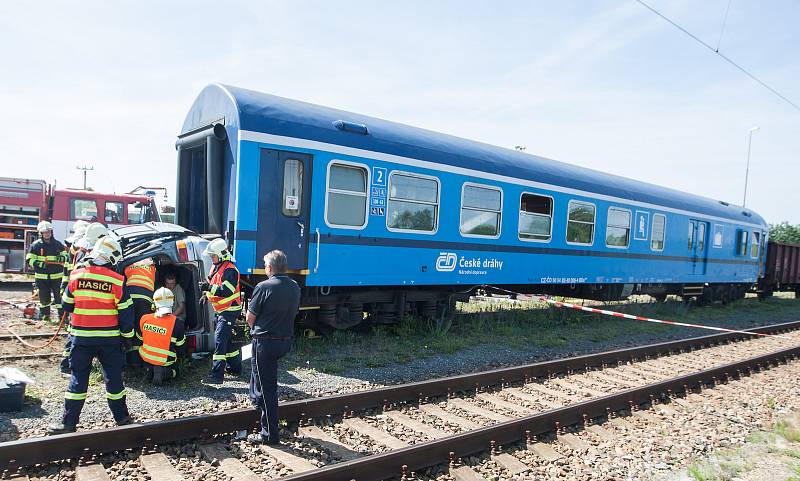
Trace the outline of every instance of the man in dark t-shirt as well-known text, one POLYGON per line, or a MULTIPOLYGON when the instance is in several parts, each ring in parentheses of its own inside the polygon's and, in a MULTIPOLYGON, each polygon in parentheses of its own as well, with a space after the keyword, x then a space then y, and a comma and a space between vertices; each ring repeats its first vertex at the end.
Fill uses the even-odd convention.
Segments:
POLYGON ((286 255, 281 250, 273 250, 264 256, 265 269, 269 278, 259 283, 255 288, 248 306, 247 319, 252 339, 250 399, 260 412, 261 429, 259 433, 251 433, 248 437, 249 442, 257 444, 279 444, 277 381, 277 368, 278 360, 290 351, 293 332, 293 323, 299 309, 300 297, 300 289, 296 282, 286 275, 287 267, 286 255))

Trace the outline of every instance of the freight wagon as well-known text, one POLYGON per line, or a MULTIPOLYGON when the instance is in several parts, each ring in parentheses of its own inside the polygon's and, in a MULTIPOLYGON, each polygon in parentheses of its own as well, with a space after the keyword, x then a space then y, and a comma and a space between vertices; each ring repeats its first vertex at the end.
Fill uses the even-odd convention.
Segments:
MULTIPOLYGON (((767 225, 757 213, 739 206, 519 152, 360 115, 229 86, 211 85, 204 89, 191 106, 177 139, 176 226, 154 225, 140 229, 162 230, 161 235, 128 228, 130 239, 140 238, 133 260, 153 253, 182 271, 182 284, 199 299, 195 286, 211 265, 198 254, 210 237, 225 236, 232 248, 247 289, 266 276, 261 259, 268 250, 281 249, 288 254, 291 275, 302 285, 302 314, 306 321, 342 328, 364 321, 393 322, 409 312, 434 317, 449 310, 456 299, 464 299, 479 285, 492 284, 527 293, 547 293, 599 299, 620 299, 637 292, 660 298, 675 294, 705 302, 741 298, 763 272, 767 225)), ((197 326, 206 321, 206 313, 198 313, 197 326)))
POLYGON ((800 245, 788 244, 769 241, 767 250, 766 265, 764 276, 758 280, 758 294, 760 298, 766 298, 778 291, 791 291, 795 293, 796 297, 800 299, 800 245))

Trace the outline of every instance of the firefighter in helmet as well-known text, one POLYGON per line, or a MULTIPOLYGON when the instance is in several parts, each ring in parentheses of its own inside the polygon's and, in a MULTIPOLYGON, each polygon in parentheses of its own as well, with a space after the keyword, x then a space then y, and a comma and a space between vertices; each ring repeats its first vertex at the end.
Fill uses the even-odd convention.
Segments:
MULTIPOLYGON (((67 256, 64 265, 64 271, 61 286, 61 296, 66 290, 70 276, 75 267, 75 260, 77 255, 82 249, 77 245, 83 237, 89 224, 86 220, 77 220, 73 225, 73 234, 65 239, 65 244, 67 248, 67 256)), ((71 336, 68 337, 64 347, 62 358, 60 365, 60 369, 63 374, 70 374, 69 361, 69 355, 71 350, 72 342, 71 336)), ((68 333, 70 328, 68 320, 65 320, 65 328, 68 333)))
POLYGON ((200 287, 210 302, 216 316, 215 339, 215 350, 212 358, 213 364, 211 373, 205 382, 209 384, 221 384, 226 371, 237 376, 242 372, 240 347, 233 345, 233 327, 237 318, 241 314, 242 305, 240 293, 240 274, 233 261, 231 253, 225 240, 220 238, 210 242, 202 254, 211 256, 213 265, 206 281, 200 283, 200 287))
POLYGON ((138 334, 142 343, 137 352, 146 364, 154 385, 160 385, 164 381, 177 377, 177 367, 178 353, 183 350, 186 341, 183 323, 172 312, 174 301, 174 294, 170 289, 163 287, 154 292, 153 299, 156 311, 141 316, 138 334))
POLYGON ((64 413, 61 422, 52 424, 48 428, 48 434, 58 434, 75 431, 87 396, 89 377, 93 359, 98 357, 103 371, 107 401, 117 425, 124 425, 132 422, 126 403, 126 390, 123 385, 122 374, 125 361, 123 349, 129 346, 134 335, 131 300, 127 292, 124 276, 112 270, 122 257, 121 246, 113 237, 106 236, 98 241, 86 258, 86 263, 73 271, 64 296, 64 309, 72 313, 71 330, 73 344, 69 359, 71 370, 71 379, 65 395, 64 413))
POLYGON ((26 257, 27 261, 34 272, 35 283, 38 290, 40 307, 40 320, 50 320, 51 306, 55 306, 60 318, 61 312, 61 285, 66 257, 66 251, 63 244, 53 237, 53 224, 47 221, 40 221, 37 227, 40 238, 31 244, 29 252, 26 257))
POLYGON ((141 334, 139 329, 140 325, 140 319, 144 316, 153 312, 154 308, 153 303, 153 295, 155 283, 156 272, 156 268, 151 258, 146 258, 132 264, 125 268, 124 272, 126 279, 126 284, 133 303, 134 321, 134 325, 137 335, 131 350, 127 355, 127 359, 130 364, 137 365, 141 365, 141 359, 136 352, 140 344, 141 334))
POLYGON ((102 224, 98 222, 91 222, 86 228, 82 237, 75 242, 76 249, 76 253, 73 259, 73 269, 79 267, 84 261, 84 259, 93 248, 98 240, 108 235, 108 229, 102 224))

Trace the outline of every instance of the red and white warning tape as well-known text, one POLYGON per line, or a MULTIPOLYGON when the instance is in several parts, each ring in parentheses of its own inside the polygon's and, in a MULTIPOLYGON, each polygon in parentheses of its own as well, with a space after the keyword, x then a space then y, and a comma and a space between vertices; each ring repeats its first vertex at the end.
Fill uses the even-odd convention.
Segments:
POLYGON ((543 296, 527 295, 492 286, 483 286, 488 288, 516 295, 518 299, 522 298, 529 299, 537 299, 552 305, 616 317, 648 322, 662 324, 703 329, 722 332, 742 334, 766 337, 775 337, 787 340, 793 340, 785 336, 748 331, 730 329, 712 326, 702 325, 655 319, 596 308, 581 306, 575 304, 559 301, 543 296))

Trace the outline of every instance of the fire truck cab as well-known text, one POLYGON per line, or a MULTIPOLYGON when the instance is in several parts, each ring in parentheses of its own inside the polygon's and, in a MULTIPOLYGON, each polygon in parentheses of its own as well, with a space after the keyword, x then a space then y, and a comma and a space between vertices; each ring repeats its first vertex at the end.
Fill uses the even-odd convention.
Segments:
POLYGON ((72 226, 76 220, 85 220, 89 222, 100 222, 111 228, 160 220, 159 214, 152 198, 145 195, 119 194, 111 194, 75 189, 55 190, 51 198, 51 216, 54 227, 54 236, 61 241, 72 233, 72 226))

